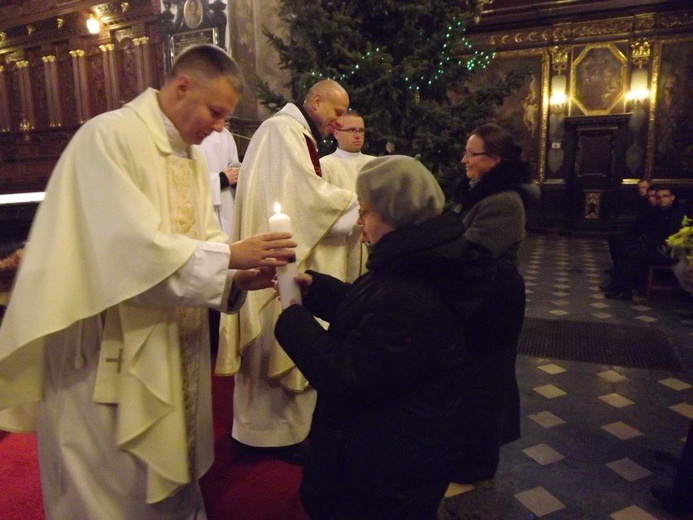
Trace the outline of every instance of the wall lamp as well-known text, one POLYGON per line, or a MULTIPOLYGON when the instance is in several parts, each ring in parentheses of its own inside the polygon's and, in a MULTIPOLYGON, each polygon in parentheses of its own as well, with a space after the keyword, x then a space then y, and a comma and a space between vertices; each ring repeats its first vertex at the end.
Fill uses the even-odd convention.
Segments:
POLYGON ((555 74, 551 77, 550 88, 550 95, 549 102, 552 108, 557 112, 562 112, 568 101, 567 90, 567 80, 565 74, 567 67, 569 53, 569 49, 565 47, 555 46, 550 50, 551 54, 552 68, 555 74))
POLYGON ((627 100, 638 105, 645 102, 650 96, 648 72, 646 66, 649 60, 650 54, 650 43, 643 38, 631 43, 631 60, 635 68, 631 74, 631 80, 630 89, 626 97, 627 100))
POLYGON ((101 24, 99 20, 92 13, 87 20, 86 25, 87 29, 90 34, 96 34, 100 33, 101 29, 101 24))

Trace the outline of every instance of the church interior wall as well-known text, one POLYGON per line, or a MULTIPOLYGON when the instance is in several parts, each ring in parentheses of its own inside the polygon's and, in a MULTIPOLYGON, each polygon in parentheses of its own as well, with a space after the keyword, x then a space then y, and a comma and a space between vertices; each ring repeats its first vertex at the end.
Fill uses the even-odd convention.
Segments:
MULTIPOLYGON (((693 70, 685 64, 693 61, 693 9, 684 1, 624 1, 523 2, 515 0, 484 1, 480 24, 470 24, 467 36, 477 49, 495 49, 497 60, 474 81, 482 82, 500 78, 512 67, 529 66, 533 71, 523 90, 507 100, 495 117, 516 129, 535 167, 535 179, 542 189, 542 204, 535 225, 602 232, 630 219, 635 203, 635 182, 642 177, 675 186, 681 197, 693 200, 693 139, 688 116, 692 111, 693 70), (629 99, 634 78, 643 78, 649 93, 637 101, 629 99), (565 83, 563 103, 555 101, 556 88, 565 83)), ((0 2, 0 195, 42 191, 62 149, 83 122, 101 112, 119 107, 148 87, 159 87, 173 53, 198 38, 223 45, 239 62, 246 78, 246 91, 229 126, 237 135, 241 155, 253 131, 269 114, 254 94, 254 78, 261 77, 288 96, 285 86, 289 78, 263 32, 285 34, 279 14, 280 0, 199 0, 202 10, 198 26, 188 27, 183 11, 190 0, 137 0, 109 3, 72 0, 0 2), (85 23, 91 17, 100 22, 96 35, 87 32, 85 23)), ((36 203, 0 205, 0 241, 25 235, 36 207, 36 203)))

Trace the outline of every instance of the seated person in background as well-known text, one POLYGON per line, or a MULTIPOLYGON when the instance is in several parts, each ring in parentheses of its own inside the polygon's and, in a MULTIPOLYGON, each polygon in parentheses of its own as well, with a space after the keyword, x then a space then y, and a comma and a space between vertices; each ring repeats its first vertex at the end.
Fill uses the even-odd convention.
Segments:
POLYGON ((404 156, 386 156, 371 160, 362 168, 356 183, 364 241, 369 247, 368 271, 352 284, 312 271, 296 276, 304 295, 303 305, 291 305, 280 315, 274 331, 278 341, 318 392, 311 433, 311 447, 300 490, 302 501, 311 519, 377 519, 418 520, 433 519, 449 482, 448 467, 457 423, 453 419, 465 396, 459 391, 461 366, 465 357, 463 325, 471 307, 492 275, 490 252, 463 239, 463 227, 456 214, 443 214, 444 196, 434 177, 418 160, 404 156), (331 323, 327 331, 316 322, 314 315, 331 323))
MULTIPOLYGON (((656 187, 651 185, 650 181, 646 179, 641 179, 637 184, 639 200, 637 205, 636 218, 627 228, 621 231, 610 234, 607 239, 611 258, 613 265, 617 263, 627 249, 645 229, 653 217, 654 212, 657 205, 655 194, 656 194, 656 187)), ((605 272, 611 274, 613 270, 613 266, 605 272)))
POLYGON ((624 253, 623 257, 614 267, 611 286, 607 287, 606 298, 630 300, 637 281, 639 272, 649 265, 673 265, 675 261, 668 252, 665 242, 668 237, 679 230, 685 213, 684 208, 678 202, 673 191, 670 187, 659 186, 656 192, 657 209, 652 220, 645 233, 639 236, 635 244, 624 253))

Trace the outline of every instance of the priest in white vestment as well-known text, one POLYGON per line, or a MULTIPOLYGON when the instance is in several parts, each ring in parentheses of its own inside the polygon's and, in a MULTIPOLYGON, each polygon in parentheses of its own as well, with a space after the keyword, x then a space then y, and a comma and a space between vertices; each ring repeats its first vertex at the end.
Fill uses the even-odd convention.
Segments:
MULTIPOLYGON (((323 247, 323 239, 329 235, 349 236, 356 221, 358 204, 354 193, 326 182, 321 175, 316 143, 339 127, 348 107, 348 95, 338 83, 324 79, 311 87, 301 107, 291 103, 263 123, 254 134, 244 157, 236 193, 236 212, 233 238, 239 239, 267 230, 275 202, 281 203, 281 211, 292 219, 292 237, 297 242, 296 259, 299 272, 308 269, 330 269, 335 260, 334 253, 323 247)), ((233 438, 246 445, 260 447, 292 446, 302 442, 308 435, 315 402, 315 392, 274 338, 274 326, 281 309, 272 289, 249 293, 246 303, 237 315, 222 317, 219 351, 216 366, 217 374, 235 374, 233 438)))
POLYGON ((221 48, 205 45, 191 47, 181 54, 160 92, 151 88, 120 109, 94 117, 80 128, 59 158, 34 221, 0 333, 0 429, 37 432, 44 511, 48 519, 203 519, 207 517, 197 481, 213 461, 210 368, 206 307, 229 311, 241 305, 245 289, 270 286, 272 258, 292 254, 290 235, 272 234, 229 245, 217 222, 212 209, 207 168, 201 153, 192 146, 220 127, 237 104, 243 85, 237 65, 221 48), (234 271, 263 265, 262 270, 234 271))
POLYGON ((200 143, 199 147, 207 160, 210 178, 210 187, 213 205, 222 229, 227 235, 231 236, 235 209, 235 192, 240 166, 238 151, 234 137, 226 127, 219 132, 213 132, 200 143))
MULTIPOLYGON (((351 109, 342 119, 341 127, 335 129, 334 134, 338 147, 332 154, 322 157, 320 161, 323 177, 327 181, 345 189, 355 190, 357 176, 363 166, 376 156, 364 154, 360 152, 365 143, 365 125, 362 115, 351 109)), ((362 226, 356 225, 351 235, 344 237, 332 237, 325 240, 325 247, 334 249, 336 259, 339 259, 340 267, 335 266, 332 275, 345 282, 352 283, 364 272, 367 259, 367 250, 361 239, 362 226)))

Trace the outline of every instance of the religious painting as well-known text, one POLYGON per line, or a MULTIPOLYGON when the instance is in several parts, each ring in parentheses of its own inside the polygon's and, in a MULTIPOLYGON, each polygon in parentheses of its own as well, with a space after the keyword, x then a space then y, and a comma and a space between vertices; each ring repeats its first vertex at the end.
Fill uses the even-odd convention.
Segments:
POLYGON ((539 181, 543 181, 545 173, 545 164, 547 133, 549 61, 548 55, 543 49, 534 50, 499 52, 485 69, 476 71, 470 81, 468 88, 472 92, 492 84, 504 82, 511 70, 527 70, 527 75, 523 85, 516 91, 510 94, 496 110, 492 121, 507 129, 523 150, 523 158, 529 162, 539 181))
POLYGON ((655 91, 654 109, 654 130, 651 134, 654 141, 654 156, 652 168, 652 176, 658 178, 693 179, 693 103, 693 69, 690 65, 693 61, 693 40, 662 42, 655 51, 652 86, 655 91))
POLYGON ((183 18, 188 28, 193 29, 197 28, 202 23, 203 17, 203 9, 202 0, 186 0, 183 9, 183 18))
POLYGON ((627 85, 628 60, 620 50, 613 44, 606 44, 587 45, 572 62, 571 71, 571 89, 573 104, 586 115, 608 115, 619 105, 623 106, 627 85))

